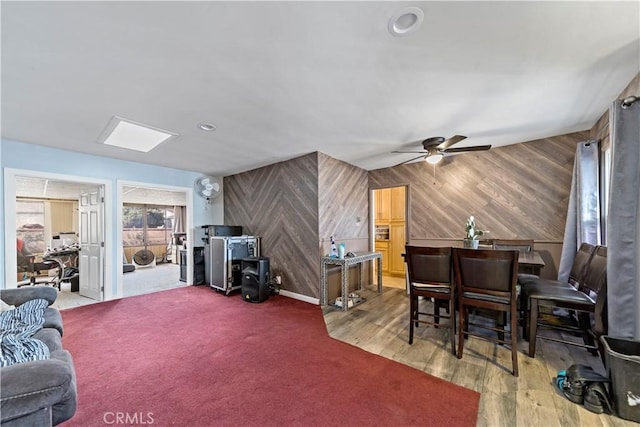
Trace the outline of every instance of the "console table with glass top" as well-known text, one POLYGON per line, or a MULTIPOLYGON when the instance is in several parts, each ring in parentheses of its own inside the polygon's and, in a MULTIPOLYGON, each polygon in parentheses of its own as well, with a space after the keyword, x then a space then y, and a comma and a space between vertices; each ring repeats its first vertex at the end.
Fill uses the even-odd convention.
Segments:
POLYGON ((328 304, 328 279, 327 266, 334 265, 341 267, 341 292, 342 310, 347 311, 349 307, 347 296, 349 295, 349 276, 348 272, 351 265, 358 265, 358 273, 359 289, 362 289, 362 264, 367 261, 377 260, 377 282, 378 294, 382 294, 382 254, 379 252, 355 252, 355 256, 340 258, 334 258, 325 256, 321 258, 321 305, 324 306, 328 304))

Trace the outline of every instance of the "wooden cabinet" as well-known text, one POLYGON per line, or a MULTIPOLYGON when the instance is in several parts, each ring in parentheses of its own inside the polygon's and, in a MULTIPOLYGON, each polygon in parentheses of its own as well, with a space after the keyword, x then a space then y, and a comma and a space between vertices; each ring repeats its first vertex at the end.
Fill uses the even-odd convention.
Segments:
POLYGON ((395 187, 390 189, 390 221, 405 221, 405 187, 395 187))
POLYGON ((376 216, 376 222, 382 222, 389 221, 390 217, 391 201, 391 189, 388 188, 384 189, 376 190, 375 194, 376 216))
POLYGON ((391 223, 390 228, 389 257, 389 273, 395 276, 405 276, 405 263, 402 254, 405 250, 406 238, 404 221, 401 223, 391 223))
POLYGON ((382 255, 381 259, 382 271, 383 274, 387 274, 389 271, 389 242, 385 242, 377 241, 375 247, 375 251, 381 253, 382 255))
POLYGON ((376 241, 376 251, 382 253, 382 272, 389 275, 404 277, 405 271, 405 265, 403 255, 406 242, 405 216, 406 206, 406 186, 397 187, 375 190, 374 194, 375 206, 376 238, 379 239, 385 234, 380 230, 387 230, 388 241, 384 242, 376 241))

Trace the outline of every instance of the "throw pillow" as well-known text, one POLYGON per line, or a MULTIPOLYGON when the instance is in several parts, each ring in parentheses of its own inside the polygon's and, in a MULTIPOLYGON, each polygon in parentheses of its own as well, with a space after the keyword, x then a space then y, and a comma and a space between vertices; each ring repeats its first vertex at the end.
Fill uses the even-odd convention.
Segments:
POLYGON ((0 301, 0 312, 2 312, 14 309, 15 307, 14 305, 10 305, 1 300, 0 301))

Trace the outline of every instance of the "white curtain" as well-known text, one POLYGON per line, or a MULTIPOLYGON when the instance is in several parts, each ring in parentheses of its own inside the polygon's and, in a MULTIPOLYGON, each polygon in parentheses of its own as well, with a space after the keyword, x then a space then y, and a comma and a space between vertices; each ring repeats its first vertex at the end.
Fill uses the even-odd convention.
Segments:
POLYGON ((639 273, 640 253, 639 201, 640 197, 640 100, 623 109, 620 101, 615 101, 610 111, 611 140, 612 148, 611 182, 607 226, 607 239, 608 253, 607 257, 608 313, 609 335, 640 340, 640 277, 639 273))
POLYGON ((598 141, 583 141, 577 145, 574 163, 573 175, 568 208, 560 263, 558 271, 558 280, 565 282, 568 281, 570 270, 577 251, 582 243, 601 244, 599 181, 599 146, 598 141))
POLYGON ((184 217, 184 207, 180 206, 174 206, 174 225, 173 232, 176 233, 183 233, 184 231, 185 218, 184 217))

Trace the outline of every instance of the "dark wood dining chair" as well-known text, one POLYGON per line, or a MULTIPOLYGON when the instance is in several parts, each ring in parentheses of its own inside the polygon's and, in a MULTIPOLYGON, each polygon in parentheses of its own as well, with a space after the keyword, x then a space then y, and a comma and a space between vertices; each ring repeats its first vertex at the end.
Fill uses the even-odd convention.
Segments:
POLYGON ((524 320, 523 325, 523 336, 527 341, 529 338, 529 306, 530 308, 529 294, 551 288, 561 288, 570 290, 577 289, 585 274, 588 266, 596 250, 596 246, 588 243, 582 243, 574 258, 567 282, 556 280, 525 276, 519 275, 518 282, 520 286, 520 306, 521 316, 524 320))
POLYGON ((495 250, 517 250, 522 253, 528 253, 533 252, 534 248, 534 240, 518 239, 494 239, 492 242, 492 248, 495 250))
POLYGON ((463 358, 464 336, 475 336, 482 339, 499 344, 510 344, 512 356, 512 372, 514 376, 518 377, 517 334, 517 293, 516 289, 519 251, 515 250, 480 250, 453 248, 454 277, 457 291, 459 324, 457 358, 463 358), (469 308, 475 308, 495 311, 499 313, 508 313, 510 317, 509 326, 497 324, 493 327, 469 321, 469 308), (478 333, 475 329, 497 332, 499 337, 478 333), (506 333, 510 335, 509 342, 504 338, 506 333), (472 332, 471 326, 475 327, 472 332))
POLYGON ((454 289, 452 277, 451 247, 423 247, 406 245, 405 250, 405 259, 407 267, 410 295, 410 319, 409 344, 413 343, 414 328, 420 323, 431 325, 437 327, 441 326, 449 328, 451 347, 452 354, 456 354, 455 343, 455 322, 454 289), (419 306, 419 297, 433 298, 434 313, 421 312, 419 306), (442 303, 446 303, 447 314, 440 313, 442 303), (442 323, 440 318, 449 319, 448 323, 442 323), (421 319, 420 315, 427 316, 430 320, 421 319))
POLYGON ((586 348, 596 355, 600 348, 594 339, 591 317, 601 317, 601 313, 597 313, 595 309, 604 310, 603 304, 598 304, 598 299, 606 297, 607 263, 607 247, 597 245, 577 288, 553 287, 539 288, 534 291, 529 292, 529 357, 535 357, 536 347, 536 342, 538 338, 586 348), (539 334, 539 327, 550 329, 554 329, 579 335, 583 338, 583 343, 565 339, 562 335, 555 337, 539 334), (540 307, 546 307, 545 316, 552 319, 544 320, 540 317, 540 307), (559 315, 557 308, 565 309, 569 314, 565 316, 559 315))
MULTIPOLYGON (((533 253, 534 249, 534 241, 530 239, 494 239, 491 247, 495 250, 518 250, 521 254, 533 253)), ((532 267, 528 267, 520 264, 519 268, 519 272, 520 276, 527 275, 535 275, 535 269, 532 267)))

